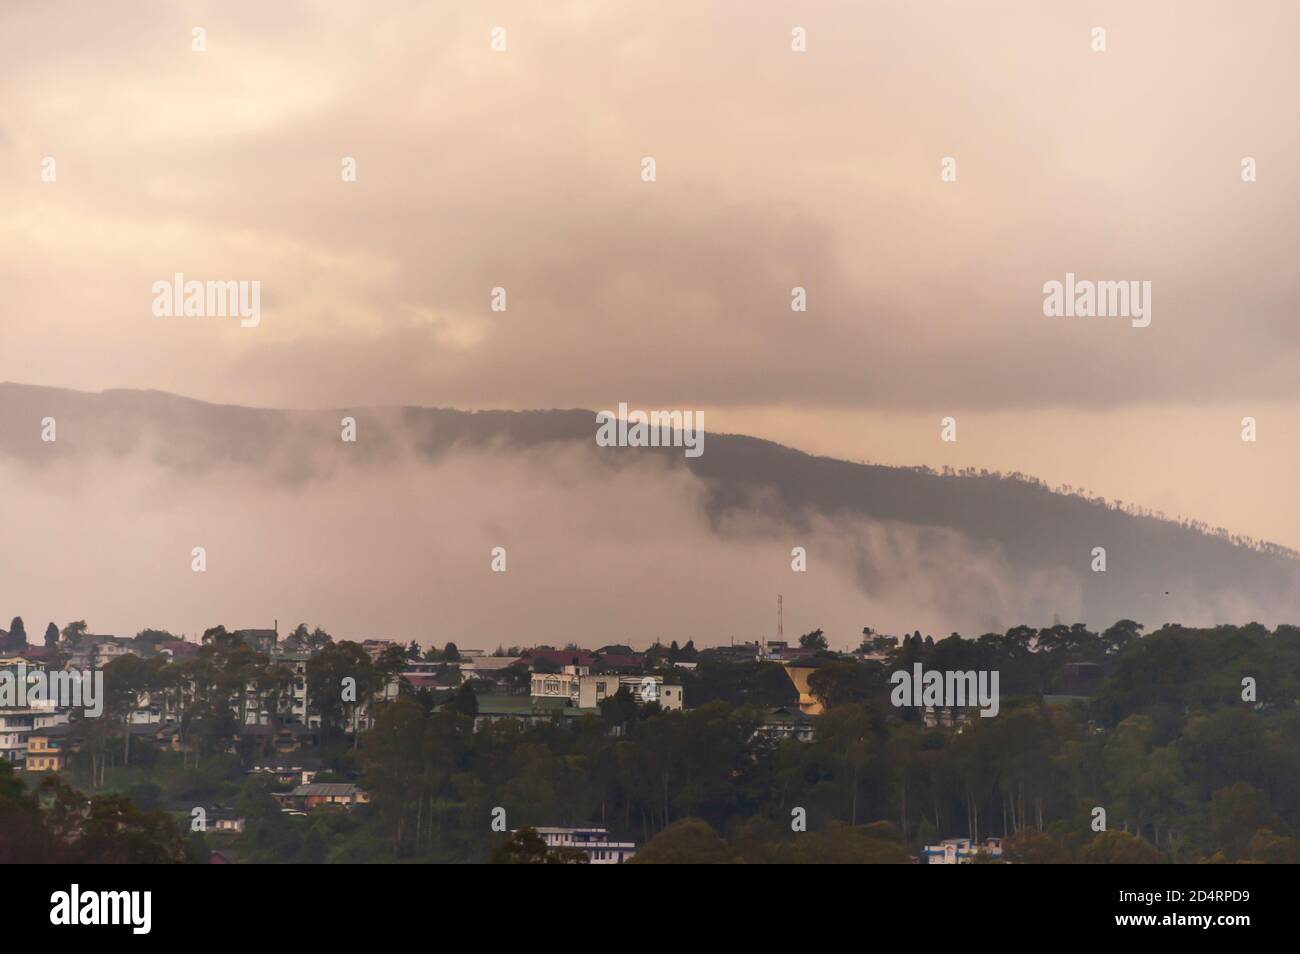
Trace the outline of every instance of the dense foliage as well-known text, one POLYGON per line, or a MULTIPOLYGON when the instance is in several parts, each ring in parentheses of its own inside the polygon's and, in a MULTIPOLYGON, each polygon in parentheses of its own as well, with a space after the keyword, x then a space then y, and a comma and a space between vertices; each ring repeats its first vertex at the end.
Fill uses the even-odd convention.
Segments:
MULTIPOLYGON (((1024 862, 1300 861, 1300 629, 1254 625, 1196 630, 1171 625, 1144 637, 1139 626, 1126 620, 1098 634, 1079 626, 1013 630, 974 639, 905 637, 888 659, 862 662, 819 651, 810 686, 827 707, 810 742, 769 740, 759 730, 767 707, 793 703, 793 686, 777 663, 725 662, 702 650, 695 671, 671 670, 692 708, 669 714, 615 697, 594 714, 530 726, 507 720, 474 724, 471 688, 443 703, 423 692, 380 705, 374 729, 349 738, 345 712, 331 713, 322 752, 334 778, 355 777, 371 795, 370 805, 350 811, 318 809, 305 816, 283 815, 268 796, 269 780, 244 776, 237 755, 222 752, 222 730, 203 728, 203 719, 221 722, 217 705, 197 716, 190 730, 203 742, 205 757, 137 750, 125 766, 117 758, 98 781, 150 805, 179 798, 222 801, 247 817, 246 831, 235 840, 241 860, 270 862, 547 860, 546 854, 493 828, 494 809, 504 809, 508 827, 604 825, 614 836, 643 844, 638 861, 904 862, 938 838, 1005 836, 1008 859, 1024 862), (927 728, 919 710, 891 706, 889 674, 918 662, 928 669, 999 671, 1002 703, 998 716, 927 728), (1071 664, 1097 664, 1088 693, 1071 692, 1071 664), (1092 829, 1097 807, 1106 810, 1107 832, 1092 829), (1255 698, 1242 699, 1245 678, 1257 682, 1255 698), (798 809, 806 818, 807 831, 791 830, 798 809)), ((273 665, 235 647, 191 663, 220 685, 260 680, 273 665)), ((372 686, 374 665, 345 642, 332 648, 317 672, 351 672, 372 686)))

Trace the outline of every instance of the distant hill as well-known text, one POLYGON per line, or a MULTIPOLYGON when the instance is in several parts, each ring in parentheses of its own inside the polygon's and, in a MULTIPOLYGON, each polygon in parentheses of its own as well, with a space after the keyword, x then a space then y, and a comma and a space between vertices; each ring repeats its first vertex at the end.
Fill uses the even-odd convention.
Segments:
MULTIPOLYGON (((609 467, 637 467, 653 459, 660 474, 686 468, 705 485, 705 518, 713 534, 733 535, 735 525, 761 517, 760 528, 795 534, 841 528, 851 549, 859 521, 885 528, 883 556, 864 541, 852 572, 864 594, 887 587, 896 531, 908 533, 906 548, 922 569, 930 552, 960 537, 971 553, 992 555, 1030 581, 1056 573, 1078 588, 1081 615, 1096 626, 1127 617, 1154 624, 1177 619, 1181 608, 1198 607, 1199 623, 1297 620, 1300 616, 1300 563, 1285 552, 1251 548, 1170 521, 1130 514, 1084 498, 1060 494, 1026 480, 994 476, 950 476, 914 469, 857 464, 808 454, 752 437, 709 433, 702 457, 687 460, 680 449, 598 449, 609 467), (1091 552, 1096 545, 1107 548, 1107 573, 1090 572, 1091 552)), ((419 408, 272 410, 215 405, 159 392, 119 390, 97 393, 0 383, 0 456, 32 466, 55 460, 125 459, 143 454, 157 466, 183 475, 228 469, 256 471, 273 480, 305 488, 320 474, 342 466, 378 473, 399 458, 438 462, 475 447, 501 453, 594 448, 595 416, 590 410, 482 411, 419 408), (346 414, 357 418, 366 453, 354 454, 339 441, 339 419, 346 414), (44 417, 57 419, 58 441, 52 446, 38 440, 44 417)), ((931 588, 942 589, 953 568, 936 566, 931 588)), ((965 579, 965 603, 979 604, 978 586, 965 579)), ((1051 620, 990 620, 989 624, 1048 624, 1051 620)))

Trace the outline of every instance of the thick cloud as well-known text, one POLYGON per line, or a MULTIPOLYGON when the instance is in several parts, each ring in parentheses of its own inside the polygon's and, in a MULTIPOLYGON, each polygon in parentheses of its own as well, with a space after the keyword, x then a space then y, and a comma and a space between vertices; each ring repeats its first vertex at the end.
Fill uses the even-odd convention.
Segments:
POLYGON ((131 634, 147 625, 195 635, 218 622, 234 627, 319 623, 342 638, 382 637, 492 649, 499 644, 633 642, 694 638, 699 646, 775 634, 775 594, 784 593, 788 636, 821 626, 841 649, 854 645, 862 626, 920 628, 944 634, 960 625, 1043 616, 1052 607, 1078 606, 1078 593, 1067 578, 1012 570, 992 552, 954 534, 858 519, 834 523, 822 518, 796 535, 784 521, 732 514, 716 529, 704 513, 705 487, 688 470, 651 459, 612 468, 595 448, 568 443, 531 449, 481 448, 425 459, 395 449, 382 467, 340 466, 325 455, 290 477, 277 459, 250 466, 227 462, 200 471, 164 465, 143 443, 127 454, 79 455, 41 466, 7 457, 0 465, 0 486, 6 487, 6 545, 0 559, 8 613, 22 613, 32 631, 86 617, 92 631, 131 634), (791 573, 789 549, 800 544, 812 554, 808 573, 791 573), (491 571, 491 549, 506 548, 506 572, 491 571), (206 548, 207 572, 192 571, 191 550, 206 548))
POLYGON ((730 426, 847 457, 1023 470, 1300 547, 1300 520, 1287 484, 1300 462, 1294 215, 1299 128, 1291 121, 1299 8, 1282 0, 1233 11, 1216 2, 1099 3, 1085 10, 1038 2, 779 5, 737 2, 269 4, 252 1, 114 5, 6 4, 0 13, 6 108, 0 122, 0 379, 76 387, 153 387, 223 402, 300 407, 381 404, 505 407, 708 406, 730 426), (215 319, 158 319, 149 312, 151 283, 179 271, 190 277, 261 280, 264 318, 256 330, 215 319), (1153 324, 1139 331, 1120 321, 1044 318, 1041 285, 1065 274, 1153 282, 1153 324), (1260 417, 1260 446, 1227 445, 1245 414, 1260 417), (949 413, 963 421, 961 444, 939 445, 934 422, 949 413), (809 313, 789 311, 792 286, 808 288, 809 313), (1212 457, 1247 491, 1226 495, 1212 457), (492 287, 508 288, 507 312, 488 310, 492 287), (793 26, 808 30, 808 53, 789 51, 793 26), (640 159, 657 158, 658 182, 639 181, 640 159), (507 27, 508 52, 491 52, 489 30, 507 27), (958 181, 940 182, 941 157, 957 158, 958 181), (1240 181, 1242 157, 1258 160, 1259 182, 1240 181), (359 181, 341 182, 342 157, 357 158, 359 181), (58 182, 39 180, 44 156, 58 160, 58 182), (1090 29, 1107 29, 1107 52, 1090 51, 1090 29), (207 53, 190 51, 192 28, 207 30, 207 53), (1149 461, 1151 446, 1171 447, 1178 457, 1149 461), (1084 413, 1115 423, 1078 431, 1084 413), (779 434, 748 425, 783 417, 779 434))

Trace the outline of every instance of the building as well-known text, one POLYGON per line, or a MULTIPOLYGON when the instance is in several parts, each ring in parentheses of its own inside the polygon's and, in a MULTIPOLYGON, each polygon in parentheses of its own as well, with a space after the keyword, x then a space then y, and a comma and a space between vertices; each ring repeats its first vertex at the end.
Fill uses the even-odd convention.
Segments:
POLYGON ((971 718, 969 711, 955 707, 945 707, 925 706, 923 712, 923 723, 927 729, 939 727, 947 728, 958 727, 960 733, 962 727, 970 724, 971 718))
POLYGON ((483 656, 460 660, 459 669, 462 679, 478 678, 487 679, 494 679, 502 671, 520 661, 521 657, 501 656, 483 656))
POLYGON ((587 666, 565 665, 560 673, 533 673, 531 695, 540 698, 556 698, 569 699, 577 706, 579 695, 579 681, 582 675, 588 674, 590 670, 587 666))
POLYGON ((535 829, 549 847, 562 847, 579 849, 586 853, 591 864, 621 864, 633 857, 636 853, 636 844, 632 842, 620 842, 610 841, 607 829, 602 827, 584 828, 563 828, 543 827, 535 829))
POLYGON ((245 819, 233 810, 221 808, 215 808, 207 810, 207 819, 209 830, 215 832, 235 834, 243 833, 245 826, 245 819))
POLYGON ((70 719, 68 713, 53 706, 32 706, 21 708, 0 708, 0 760, 9 762, 19 769, 25 769, 30 737, 34 732, 58 725, 66 725, 70 719))
POLYGON ((67 668, 77 670, 102 669, 114 660, 124 655, 142 655, 141 647, 136 644, 134 639, 109 635, 86 635, 79 640, 74 650, 70 653, 67 668))
POLYGON ((33 729, 27 736, 24 769, 29 772, 51 771, 58 772, 67 769, 70 753, 75 750, 77 742, 71 735, 72 726, 65 722, 33 729))
POLYGON ((350 783, 311 783, 298 786, 289 793, 273 793, 272 797, 280 803, 282 808, 303 811, 308 811, 323 805, 337 805, 348 809, 369 803, 368 794, 357 785, 350 783))
POLYGON ((273 657, 273 661, 289 669, 293 674, 293 684, 291 694, 291 701, 287 715, 289 721, 316 728, 320 725, 320 715, 311 713, 308 706, 307 665, 312 657, 310 653, 283 652, 273 657))
POLYGON ((484 694, 477 696, 477 711, 474 721, 474 731, 478 731, 485 725, 496 721, 511 720, 530 725, 547 723, 559 719, 571 718, 595 714, 591 711, 580 711, 569 699, 560 697, 543 698, 518 695, 484 694))
POLYGON ((812 742, 815 737, 815 723, 813 718, 801 711, 796 707, 775 707, 764 711, 762 720, 754 736, 777 742, 793 739, 802 742, 812 742))
POLYGON ((1002 838, 989 838, 981 845, 975 845, 970 838, 943 839, 938 845, 924 847, 922 854, 922 864, 966 864, 974 862, 981 850, 994 860, 1001 860, 1003 853, 1002 838))
POLYGON ((252 775, 261 774, 271 774, 279 784, 299 786, 311 784, 322 767, 322 762, 319 757, 294 753, 254 757, 250 767, 246 774, 252 775))
POLYGON ((685 706, 682 686, 665 685, 661 675, 623 675, 604 673, 591 673, 587 666, 566 665, 561 673, 533 673, 531 695, 535 698, 565 698, 580 709, 595 710, 602 701, 615 695, 622 687, 626 687, 638 703, 657 702, 664 710, 680 710, 685 706))

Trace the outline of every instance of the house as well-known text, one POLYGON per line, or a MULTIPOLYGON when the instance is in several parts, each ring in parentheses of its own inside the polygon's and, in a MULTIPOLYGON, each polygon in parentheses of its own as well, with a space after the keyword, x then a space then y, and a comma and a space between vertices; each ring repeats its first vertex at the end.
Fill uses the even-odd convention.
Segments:
POLYGON ((466 680, 472 678, 493 679, 502 671, 520 662, 521 657, 501 656, 483 656, 469 659, 462 659, 459 668, 462 679, 466 680))
POLYGON ((593 714, 590 710, 584 712, 573 705, 569 699, 556 697, 544 698, 515 695, 484 694, 477 696, 477 711, 474 722, 474 731, 478 731, 485 725, 496 721, 511 720, 530 725, 593 714))
POLYGON ((945 707, 925 706, 923 712, 923 723, 927 729, 939 727, 950 728, 956 726, 960 727, 970 724, 971 716, 967 710, 955 707, 945 707))
POLYGON ((319 729, 295 723, 287 723, 274 727, 267 723, 250 723, 237 726, 234 732, 233 747, 237 747, 242 744, 255 745, 261 748, 268 745, 281 755, 285 755, 307 748, 315 747, 318 741, 319 729))
POLYGON ((30 772, 47 771, 58 772, 67 769, 70 754, 79 748, 79 740, 72 736, 72 726, 65 722, 33 729, 26 739, 25 770, 30 772))
POLYGON ((86 635, 79 640, 76 647, 69 655, 68 669, 80 670, 102 669, 115 659, 125 655, 141 655, 141 647, 137 646, 133 639, 109 635, 86 635))
POLYGON ((592 673, 585 666, 565 666, 561 673, 533 673, 531 696, 546 699, 567 699, 580 709, 595 710, 602 701, 617 694, 625 686, 638 703, 656 702, 665 710, 681 710, 684 702, 682 686, 664 685, 662 675, 625 675, 592 673))
POLYGON ((531 696, 541 698, 555 698, 571 700, 574 704, 578 704, 580 680, 582 676, 589 674, 589 668, 585 666, 565 665, 559 673, 544 673, 534 672, 531 682, 531 696))
MULTIPOLYGON (((20 650, 14 658, 28 663, 30 667, 42 666, 55 655, 56 651, 48 647, 35 645, 28 643, 20 650)), ((6 660, 0 660, 0 665, 7 665, 6 660)))
POLYGON ((310 784, 323 766, 320 757, 295 754, 278 754, 270 756, 254 758, 250 767, 246 774, 272 774, 280 784, 299 786, 310 784))
POLYGON ((600 668, 606 671, 618 669, 629 669, 642 670, 645 665, 645 654, 636 652, 629 646, 618 644, 613 644, 602 647, 595 651, 600 668))
POLYGON ((0 708, 0 760, 9 762, 19 769, 25 768, 30 736, 33 732, 64 724, 69 720, 68 712, 42 705, 19 708, 0 708))
POLYGON ((815 737, 815 723, 813 718, 801 711, 796 707, 775 707, 764 711, 762 720, 753 737, 779 742, 792 739, 802 742, 812 742, 815 737))
POLYGON ((922 864, 964 864, 973 863, 979 853, 983 852, 995 860, 1001 860, 1003 853, 1002 838, 989 838, 981 845, 975 845, 970 838, 943 839, 938 845, 924 847, 922 854, 922 864))
POLYGON ((233 810, 217 807, 207 809, 207 821, 209 831, 222 833, 239 834, 244 831, 245 819, 233 810))
POLYGON ((172 815, 183 831, 190 831, 197 820, 202 827, 197 829, 206 833, 241 834, 245 829, 245 818, 236 811, 223 805, 206 804, 198 806, 186 801, 175 801, 162 806, 162 809, 172 815))
POLYGON ((564 847, 577 849, 587 853, 590 864, 621 864, 633 857, 636 852, 636 843, 610 841, 607 829, 602 827, 582 828, 570 828, 540 827, 535 829, 549 847, 564 847))
POLYGON ((298 786, 289 793, 273 793, 272 797, 280 803, 282 808, 293 810, 308 811, 323 805, 336 805, 349 809, 355 806, 367 804, 369 800, 368 794, 357 785, 350 783, 311 783, 298 786))

